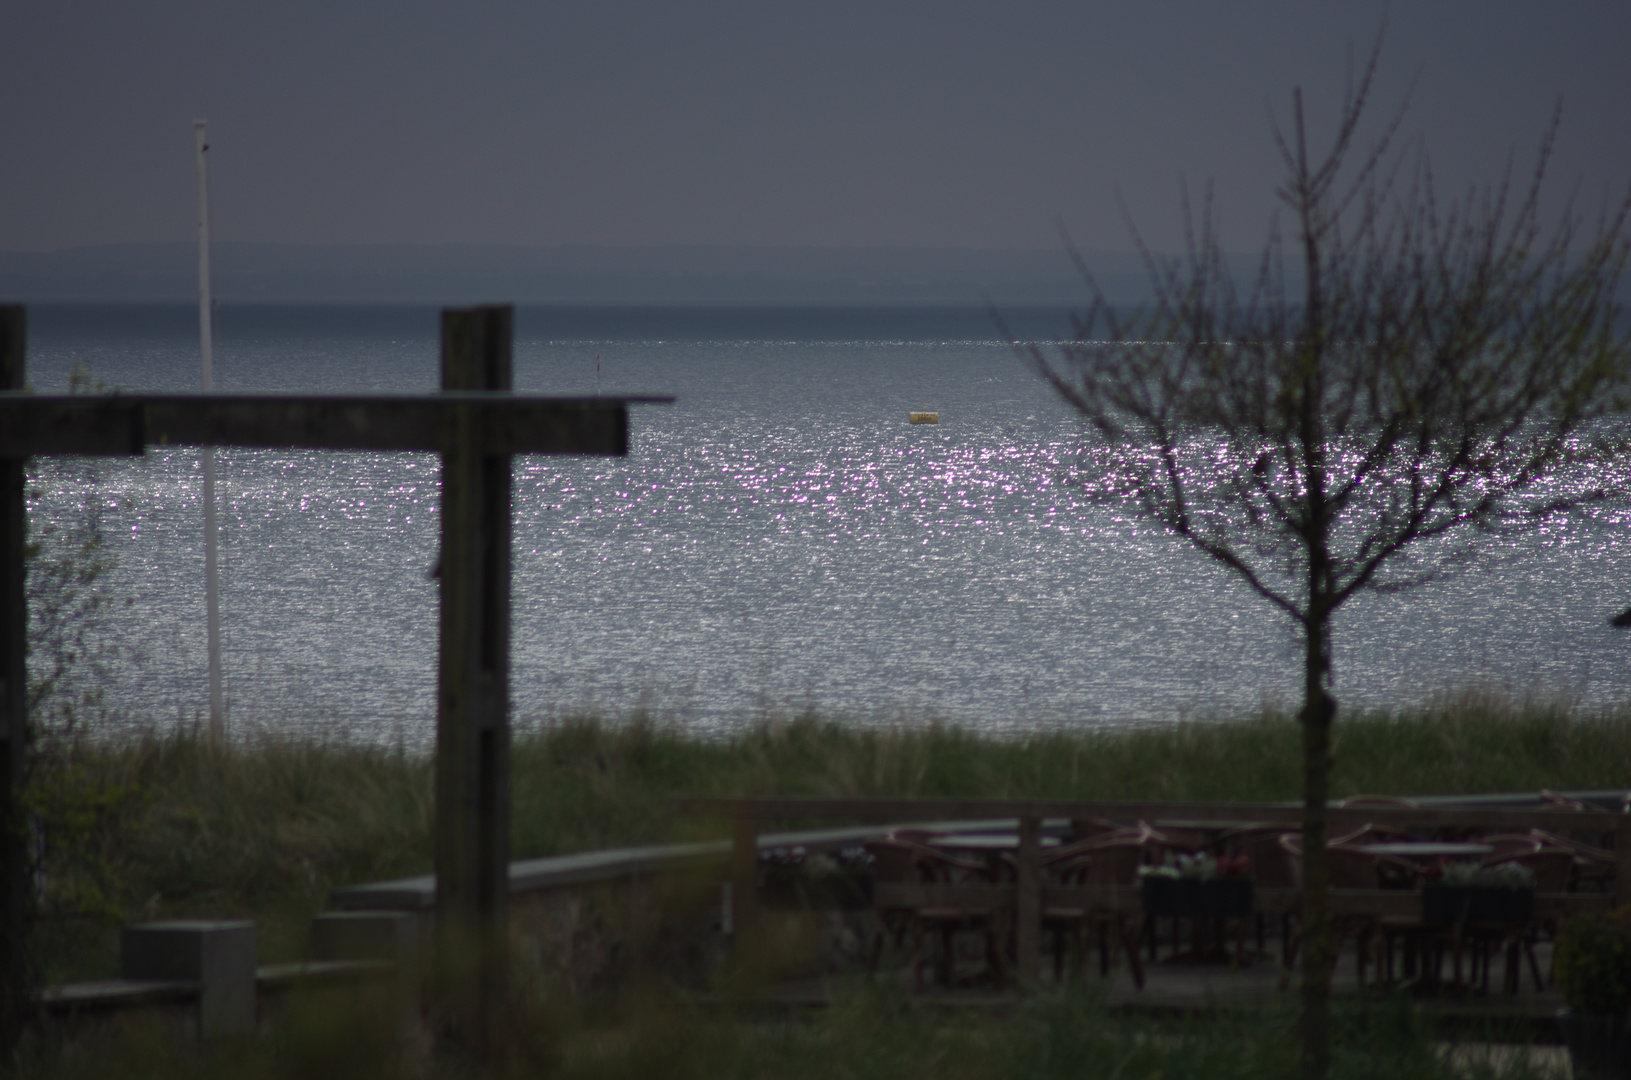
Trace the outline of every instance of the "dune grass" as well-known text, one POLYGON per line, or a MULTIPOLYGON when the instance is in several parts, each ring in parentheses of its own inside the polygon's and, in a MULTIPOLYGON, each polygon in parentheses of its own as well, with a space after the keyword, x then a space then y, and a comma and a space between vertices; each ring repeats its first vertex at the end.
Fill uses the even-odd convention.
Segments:
MULTIPOLYGON (((67 758, 68 800, 92 800, 101 809, 48 849, 48 895, 66 898, 43 928, 43 974, 51 979, 100 975, 113 963, 112 938, 121 921, 180 916, 250 917, 259 921, 266 959, 292 958, 304 949, 303 928, 334 886, 429 871, 432 765, 427 756, 343 743, 322 744, 265 737, 217 753, 192 734, 150 734, 113 741, 84 741, 67 758)), ((1293 718, 1267 710, 1247 720, 993 737, 950 726, 863 728, 808 715, 760 724, 729 738, 700 738, 641 716, 620 723, 578 717, 523 729, 513 745, 513 854, 518 858, 613 846, 724 835, 719 822, 674 815, 668 800, 678 794, 782 794, 1147 799, 1286 800, 1300 795, 1299 735, 1293 718)), ((1337 726, 1334 792, 1413 794, 1614 787, 1631 783, 1631 711, 1588 715, 1557 705, 1468 692, 1405 714, 1344 717, 1337 726)))
MULTIPOLYGON (((190 733, 152 734, 80 743, 57 761, 55 799, 90 811, 56 815, 74 826, 47 848, 47 913, 38 936, 40 976, 47 981, 111 975, 122 921, 180 916, 255 918, 266 962, 303 955, 308 922, 334 886, 428 871, 433 764, 427 756, 343 743, 321 744, 265 736, 218 752, 190 733)), ((807 715, 759 724, 730 738, 700 738, 642 716, 615 723, 583 716, 522 729, 514 745, 514 853, 518 857, 721 834, 721 823, 674 815, 668 801, 675 794, 800 794, 1278 801, 1299 796, 1299 737, 1293 718, 1266 710, 1242 721, 1091 731, 1045 731, 1000 739, 949 726, 862 728, 807 715)), ((593 1078, 636 1076, 781 1077, 1265 1077, 1294 1076, 1292 1015, 1272 1010, 1221 1016, 1135 1021, 1112 1014, 1090 992, 1041 997, 994 1015, 958 1013, 957 1022, 878 986, 857 986, 820 1015, 746 1024, 730 1013, 698 1012, 647 988, 606 1000, 530 1000, 515 1035, 516 1074, 593 1078)), ((1338 726, 1334 791, 1405 794, 1617 787, 1631 778, 1631 710, 1593 713, 1468 691, 1406 713, 1342 717, 1338 726)), ((289 1020, 254 1040, 178 1057, 172 1036, 137 1028, 67 1050, 39 1047, 15 1070, 19 1076, 305 1076, 452 1077, 469 1073, 433 1044, 403 1040, 388 1007, 375 1015, 329 1004, 296 1007, 289 1020)), ((1545 1075, 1527 1056, 1451 1061, 1404 1002, 1351 1002, 1340 1023, 1333 1077, 1524 1078, 1545 1075)))
MULTIPOLYGON (((1288 1080, 1297 1075, 1295 1017, 1289 1010, 1227 1011, 1156 1020, 1115 1015, 1090 992, 1043 995, 996 1012, 960 1010, 952 1015, 923 1007, 896 990, 858 985, 823 1012, 752 1018, 715 1010, 702 1011, 634 993, 610 1003, 536 1002, 509 1033, 510 1062, 486 1073, 426 1038, 404 1039, 388 1010, 312 1000, 297 1004, 281 1025, 252 1040, 179 1052, 173 1033, 137 1027, 67 1051, 38 1048, 12 1073, 23 1080, 71 1080, 108 1076, 185 1080, 227 1076, 242 1080, 343 1076, 360 1080, 437 1080, 475 1076, 548 1076, 562 1080, 746 1080, 770 1076, 783 1080, 1008 1080, 1288 1080)), ((1562 1080, 1519 1046, 1499 1055, 1451 1054, 1405 1000, 1339 1003, 1335 1020, 1332 1080, 1562 1080)))

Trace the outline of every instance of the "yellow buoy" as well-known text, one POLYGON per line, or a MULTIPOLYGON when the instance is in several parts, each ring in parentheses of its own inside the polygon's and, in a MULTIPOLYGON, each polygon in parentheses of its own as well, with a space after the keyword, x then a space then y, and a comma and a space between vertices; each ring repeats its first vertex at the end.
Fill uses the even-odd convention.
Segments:
POLYGON ((937 424, 939 420, 939 412, 917 411, 909 412, 909 423, 914 424, 937 424))

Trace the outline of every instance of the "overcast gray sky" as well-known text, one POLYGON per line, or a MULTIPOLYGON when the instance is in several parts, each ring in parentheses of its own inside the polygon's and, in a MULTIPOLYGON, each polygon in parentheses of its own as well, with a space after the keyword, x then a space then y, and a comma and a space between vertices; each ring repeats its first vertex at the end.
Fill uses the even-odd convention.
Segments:
MULTIPOLYGON (((935 0, 690 0, 682 2, 483 0, 9 0, 0 48, 0 249, 30 250, 133 241, 188 240, 193 236, 192 119, 209 118, 219 238, 294 243, 444 242, 1054 247, 1060 219, 1083 247, 1127 248, 1116 191, 1157 246, 1172 245, 1179 175, 1216 181, 1229 247, 1255 247, 1268 216, 1277 169, 1267 110, 1288 116, 1290 86, 1302 84, 1315 117, 1328 120, 1342 89, 1345 55, 1363 56, 1381 21, 1380 3, 1142 0, 1111 3, 935 0)), ((1527 163, 1557 101, 1565 108, 1554 175, 1593 206, 1631 179, 1631 3, 1437 0, 1392 5, 1378 101, 1391 108, 1415 81, 1405 134, 1428 148, 1442 189, 1494 178, 1512 152, 1527 163)))

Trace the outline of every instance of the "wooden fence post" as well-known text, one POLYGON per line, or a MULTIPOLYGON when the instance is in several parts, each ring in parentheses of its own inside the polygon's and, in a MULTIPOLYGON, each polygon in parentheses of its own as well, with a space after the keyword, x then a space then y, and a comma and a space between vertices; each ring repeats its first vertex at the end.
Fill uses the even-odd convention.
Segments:
MULTIPOLYGON (((0 1046, 8 1050, 15 1044, 28 997, 26 939, 29 870, 18 798, 25 774, 27 736, 26 657, 27 615, 24 549, 27 525, 24 486, 26 457, 0 457, 0 793, 0 1046)), ((26 308, 21 305, 0 305, 0 391, 17 391, 25 388, 26 308)))
POLYGON ((732 947, 740 958, 744 956, 743 947, 751 943, 757 927, 758 819, 746 812, 740 812, 734 820, 731 862, 731 907, 733 940, 732 947))
MULTIPOLYGON (((440 992, 454 1037, 480 1060, 500 1057, 507 1009, 507 908, 510 820, 508 693, 510 610, 511 463, 508 455, 484 455, 480 407, 456 408, 444 438, 441 505, 440 614, 435 845, 440 992)), ((498 306, 442 311, 442 390, 447 391, 509 391, 512 387, 512 308, 498 306)))
MULTIPOLYGON (((28 506, 23 498, 24 457, 0 457, 0 665, 0 806, 0 1046, 8 1050, 16 1044, 28 997, 28 850, 24 847, 23 818, 19 804, 28 749, 28 599, 22 549, 28 537, 28 506)), ((28 339, 28 309, 19 303, 0 304, 0 390, 21 390, 28 339)))
POLYGON ((1015 944, 1017 980, 1021 986, 1029 985, 1039 977, 1042 909, 1041 835, 1042 818, 1026 814, 1019 819, 1019 845, 1017 861, 1015 944))
POLYGON ((1616 907, 1631 904, 1631 816, 1621 814, 1616 817, 1614 833, 1615 857, 1614 892, 1614 903, 1616 907))

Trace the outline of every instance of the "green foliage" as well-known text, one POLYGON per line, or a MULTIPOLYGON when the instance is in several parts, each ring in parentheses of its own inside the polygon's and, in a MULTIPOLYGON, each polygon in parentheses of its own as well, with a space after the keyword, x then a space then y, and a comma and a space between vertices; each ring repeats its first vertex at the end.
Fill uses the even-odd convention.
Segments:
MULTIPOLYGON (((634 993, 610 1002, 525 1001, 518 1007, 509 1034, 511 1061, 480 1075, 595 1080, 634 1078, 733 1080, 775 1076, 781 1080, 1010 1080, 1281 1080, 1296 1075, 1295 1017, 1284 1009, 1227 1010, 1162 1020, 1112 1013, 1090 994, 1043 995, 1000 1011, 931 1009, 889 988, 861 985, 840 996, 830 1009, 803 1016, 746 1022, 730 1012, 684 1006, 650 993, 634 993)), ((69 1077, 278 1078, 343 1076, 384 1080, 452 1080, 478 1074, 470 1065, 422 1038, 404 1038, 391 1012, 374 1002, 297 1001, 283 1024, 254 1040, 188 1053, 155 1030, 128 1031, 104 1045, 75 1046, 72 1053, 42 1053, 22 1063, 16 1074, 26 1080, 69 1077)), ((1520 1051, 1476 1063, 1447 1053, 1405 1002, 1340 1006, 1335 1016, 1333 1076, 1346 1080, 1537 1080, 1546 1074, 1520 1051)))
MULTIPOLYGON (((514 760, 516 852, 531 856, 610 845, 683 839, 718 825, 669 815, 668 801, 673 794, 998 797, 1263 801, 1295 800, 1301 796, 1301 735, 1293 717, 1272 708, 1251 719, 1105 729, 1056 729, 996 737, 945 725, 865 727, 808 715, 756 726, 728 739, 698 738, 644 719, 621 724, 580 717, 541 727, 517 739, 514 760)), ((1332 783, 1334 797, 1364 793, 1405 795, 1619 787, 1631 772, 1631 710, 1584 714, 1559 703, 1514 701, 1496 692, 1474 690, 1441 697, 1419 711, 1345 715, 1332 783)))
POLYGON ((1555 954, 1556 978, 1571 1009, 1579 1013, 1624 1015, 1631 1006, 1631 910, 1623 908, 1607 916, 1577 919, 1568 923, 1560 934, 1555 954))
MULTIPOLYGON (((118 918, 241 916, 259 920, 267 959, 294 958, 304 946, 304 926, 333 887, 430 871, 432 764, 428 756, 375 747, 261 737, 218 751, 193 734, 146 734, 113 741, 83 741, 55 774, 64 794, 41 794, 39 810, 57 817, 58 842, 46 848, 46 882, 65 913, 46 968, 57 978, 110 974, 118 918)), ((517 858, 727 835, 723 822, 672 813, 670 799, 681 794, 1000 797, 1273 801, 1296 799, 1300 785, 1299 726, 1283 713, 1269 709, 1253 719, 1103 730, 1053 730, 993 737, 950 726, 861 727, 808 715, 758 725, 729 737, 700 737, 642 716, 620 723, 579 716, 517 732, 513 750, 513 854, 517 858)), ((1358 715, 1344 722, 1333 795, 1617 788, 1631 772, 1631 711, 1580 715, 1559 704, 1514 702, 1495 693, 1469 692, 1442 698, 1418 713, 1358 715)))
POLYGON ((35 822, 42 842, 37 852, 36 869, 45 918, 88 916, 119 917, 124 911, 116 899, 120 890, 120 850, 130 838, 130 827, 140 797, 135 788, 110 783, 89 774, 80 763, 70 760, 50 769, 39 769, 19 799, 26 815, 35 822))
MULTIPOLYGON (((107 579, 118 563, 107 547, 101 514, 103 499, 99 489, 99 474, 92 458, 34 458, 29 498, 37 503, 42 481, 83 490, 83 512, 67 521, 43 520, 32 514, 30 543, 25 547, 29 653, 28 710, 35 758, 61 753, 87 723, 106 718, 109 710, 106 695, 113 663, 123 649, 109 618, 117 608, 132 605, 133 597, 117 598, 110 592, 107 579)), ((70 376, 70 394, 107 389, 93 380, 78 360, 70 376)))
MULTIPOLYGON (((83 755, 85 740, 111 712, 106 693, 121 646, 110 616, 133 598, 116 599, 107 580, 118 563, 105 544, 98 468, 86 458, 34 458, 28 498, 37 504, 42 483, 83 491, 83 512, 65 520, 46 520, 34 513, 29 544, 25 547, 28 624, 28 688, 29 745, 23 787, 18 797, 27 823, 35 880, 33 922, 34 963, 50 968, 49 958, 70 951, 82 923, 115 920, 122 915, 123 844, 127 839, 140 789, 108 780, 83 755)), ((69 393, 104 390, 77 360, 70 376, 69 393)))

